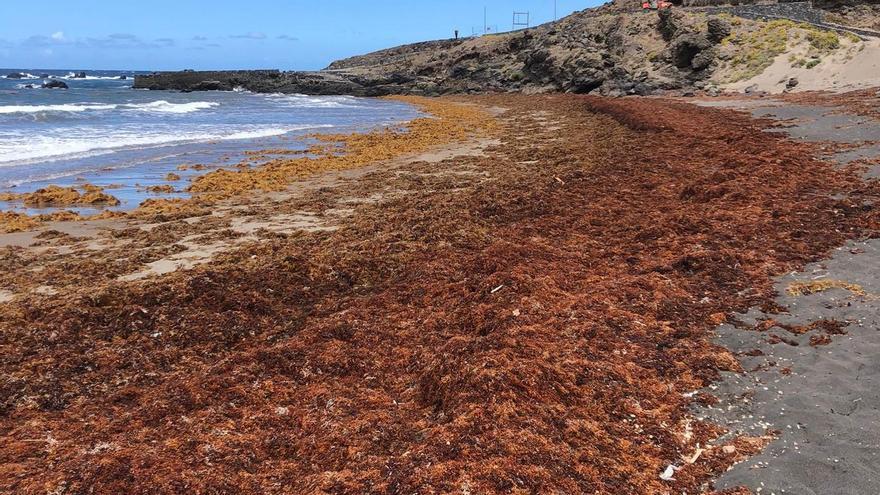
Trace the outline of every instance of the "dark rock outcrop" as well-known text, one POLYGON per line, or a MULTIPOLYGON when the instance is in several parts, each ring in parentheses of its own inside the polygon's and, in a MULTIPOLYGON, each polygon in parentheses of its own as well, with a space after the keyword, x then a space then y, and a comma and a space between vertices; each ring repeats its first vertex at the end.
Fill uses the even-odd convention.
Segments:
POLYGON ((41 87, 45 89, 69 89, 68 85, 64 82, 59 80, 51 80, 43 83, 41 87))
POLYGON ((22 79, 26 77, 26 75, 21 73, 11 73, 6 76, 7 79, 22 79))
POLYGON ((663 9, 658 11, 658 29, 664 40, 671 41, 685 26, 684 17, 678 10, 668 9, 663 9))
POLYGON ((707 28, 704 15, 692 16, 678 9, 610 15, 600 8, 576 13, 558 21, 523 31, 474 38, 442 40, 405 45, 334 62, 327 69, 315 72, 241 71, 157 73, 135 77, 134 88, 186 91, 226 90, 241 88, 255 92, 273 92, 330 95, 378 96, 393 94, 439 95, 457 93, 516 91, 594 93, 617 95, 633 94, 648 95, 659 91, 693 89, 696 82, 706 80, 717 65, 717 43, 729 35, 731 27, 724 19, 711 20, 707 28))
POLYGON ((332 71, 306 72, 286 72, 263 70, 259 71, 168 72, 135 76, 134 88, 139 89, 194 91, 210 91, 214 90, 227 91, 240 88, 255 92, 266 93, 274 92, 319 95, 334 95, 345 94, 357 96, 379 96, 405 92, 405 86, 413 82, 414 78, 399 74, 345 74, 332 71))
POLYGON ((670 51, 673 62, 677 68, 686 68, 691 67, 697 70, 705 69, 711 61, 703 54, 713 46, 706 37, 698 33, 685 33, 676 37, 670 45, 670 51))
POLYGON ((86 72, 78 72, 71 76, 72 79, 85 79, 87 76, 86 72))
POLYGON ((728 21, 716 16, 710 16, 707 22, 707 39, 716 45, 726 38, 731 35, 732 26, 728 21))
POLYGON ((216 80, 207 80, 194 84, 190 89, 193 91, 228 91, 234 89, 228 81, 224 82, 216 80))

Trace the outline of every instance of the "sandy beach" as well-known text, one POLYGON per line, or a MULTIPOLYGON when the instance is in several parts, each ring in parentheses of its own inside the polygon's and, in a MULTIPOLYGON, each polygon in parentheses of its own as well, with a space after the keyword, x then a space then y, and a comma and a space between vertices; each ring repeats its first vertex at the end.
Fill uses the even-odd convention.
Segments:
MULTIPOLYGON (((853 319, 846 304, 818 315, 793 307, 791 318, 779 316, 794 299, 778 299, 791 282, 785 274, 808 273, 843 246, 852 251, 877 228, 877 183, 865 180, 866 160, 835 165, 826 155, 858 146, 790 138, 754 99, 715 109, 668 99, 607 99, 570 95, 499 95, 410 100, 435 116, 410 125, 410 132, 328 137, 346 152, 311 161, 284 157, 272 165, 206 176, 203 200, 170 204, 125 218, 40 224, 32 231, 2 234, 0 302, 0 453, 0 491, 25 494, 98 492, 411 493, 428 486, 441 493, 709 493, 713 480, 734 466, 717 488, 761 487, 831 455, 817 442, 802 444, 795 460, 779 462, 779 445, 796 441, 786 425, 771 418, 745 426, 729 411, 744 394, 776 394, 791 402, 755 400, 751 417, 796 407, 806 397, 859 396, 865 425, 875 421, 877 399, 864 383, 840 378, 856 371, 868 381, 879 376, 858 359, 840 360, 817 355, 870 337, 843 324, 853 319), (797 354, 772 352, 787 345, 750 343, 782 332, 766 322, 760 334, 743 327, 770 318, 789 326, 836 319, 841 326, 810 326, 797 354), (808 377, 825 370, 837 377, 832 387, 808 377), (775 471, 748 469, 765 458, 775 471), (757 307, 770 317, 745 317, 757 307)), ((873 457, 841 455, 865 446, 838 442, 831 466, 877 467, 873 457)), ((863 286, 870 305, 873 283, 850 275, 844 258, 825 277, 863 286)), ((786 493, 828 493, 806 476, 786 493)))

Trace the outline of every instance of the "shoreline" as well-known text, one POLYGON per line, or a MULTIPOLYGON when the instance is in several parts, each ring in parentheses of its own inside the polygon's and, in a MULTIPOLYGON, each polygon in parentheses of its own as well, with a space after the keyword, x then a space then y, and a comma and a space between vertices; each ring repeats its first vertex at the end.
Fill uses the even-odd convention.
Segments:
POLYGON ((792 142, 746 114, 662 99, 603 99, 565 95, 497 95, 429 100, 434 117, 412 125, 411 133, 347 137, 348 157, 326 155, 320 171, 295 158, 264 169, 211 175, 206 184, 212 202, 73 231, 16 234, 20 247, 1 247, 0 268, 15 299, 0 304, 0 345, 23 360, 1 362, 7 390, 0 414, 0 448, 15 461, 0 468, 0 488, 27 493, 32 487, 126 491, 183 483, 203 491, 225 487, 276 494, 279 480, 292 492, 345 487, 346 493, 431 488, 442 491, 508 492, 505 475, 516 472, 522 489, 632 493, 695 492, 781 435, 770 427, 726 436, 720 422, 699 418, 690 408, 714 403, 707 388, 729 372, 743 372, 738 357, 711 339, 716 325, 736 322, 737 312, 772 303, 775 277, 826 258, 830 250, 877 227, 876 214, 857 205, 880 194, 852 169, 835 169, 816 157, 821 145, 792 142), (246 475, 229 468, 252 455, 259 460, 246 475), (398 462, 394 474, 379 474, 392 458, 398 462), (271 446, 281 431, 284 447, 271 446))
POLYGON ((50 212, 33 214, 10 208, 0 213, 0 231, 13 232, 35 228, 43 223, 66 220, 96 220, 128 216, 145 217, 154 214, 172 213, 176 210, 204 208, 219 200, 256 190, 265 192, 282 190, 296 180, 322 171, 339 170, 362 166, 372 161, 380 161, 423 150, 427 147, 426 140, 433 139, 439 146, 468 135, 460 123, 450 122, 454 119, 465 119, 478 133, 485 120, 464 111, 441 110, 442 114, 430 114, 430 101, 413 97, 392 97, 393 100, 405 102, 434 117, 420 118, 367 131, 343 134, 326 132, 302 135, 295 138, 306 144, 293 148, 277 146, 241 152, 241 162, 233 165, 182 165, 168 169, 165 179, 152 186, 156 191, 156 197, 147 199, 138 206, 122 210, 103 210, 91 215, 83 215, 69 208, 112 206, 119 201, 112 195, 115 186, 101 187, 82 181, 61 188, 51 185, 32 193, 0 193, 0 198, 35 207, 52 208, 50 212), (182 180, 191 182, 183 189, 166 190, 168 181, 177 182, 182 180))

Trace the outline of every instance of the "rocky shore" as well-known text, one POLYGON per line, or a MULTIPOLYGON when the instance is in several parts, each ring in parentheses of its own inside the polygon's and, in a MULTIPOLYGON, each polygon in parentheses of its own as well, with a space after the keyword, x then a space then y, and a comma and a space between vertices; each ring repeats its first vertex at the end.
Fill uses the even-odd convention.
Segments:
POLYGON ((245 89, 257 92, 276 92, 327 95, 379 96, 392 94, 431 95, 520 91, 613 94, 650 94, 664 90, 702 87, 717 67, 718 43, 732 31, 729 23, 721 18, 683 12, 611 12, 600 8, 587 10, 529 30, 456 40, 442 40, 405 45, 334 62, 324 70, 312 72, 288 72, 274 71, 166 72, 136 77, 134 88, 184 91, 245 89))
POLYGON ((326 95, 381 96, 396 93, 404 93, 398 85, 405 82, 397 77, 375 78, 354 77, 351 75, 334 71, 300 72, 283 72, 276 70, 258 70, 256 71, 198 71, 164 72, 136 76, 133 88, 138 89, 192 91, 208 91, 215 90, 228 91, 239 88, 255 92, 269 93, 276 92, 293 94, 326 95))
POLYGON ((278 71, 168 72, 136 77, 135 88, 180 90, 185 91, 246 89, 251 91, 327 95, 380 96, 394 94, 430 96, 457 94, 515 92, 538 93, 568 92, 614 96, 627 94, 646 95, 671 92, 717 94, 729 84, 746 81, 745 86, 775 63, 789 72, 805 67, 813 71, 802 75, 825 72, 823 62, 846 64, 865 48, 856 31, 822 28, 823 12, 802 2, 786 4, 770 11, 754 5, 745 10, 732 7, 679 8, 656 11, 633 10, 630 3, 620 2, 576 13, 555 22, 524 30, 462 39, 439 40, 405 45, 336 61, 323 70, 311 72, 284 72, 278 71))

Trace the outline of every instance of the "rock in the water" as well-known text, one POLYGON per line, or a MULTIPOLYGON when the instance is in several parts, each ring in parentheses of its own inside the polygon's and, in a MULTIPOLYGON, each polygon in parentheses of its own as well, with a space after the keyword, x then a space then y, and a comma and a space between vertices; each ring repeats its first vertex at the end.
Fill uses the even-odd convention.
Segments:
POLYGON ((126 75, 122 75, 117 79, 122 80, 127 80, 127 76, 126 75))
POLYGON ((42 79, 46 79, 50 78, 50 75, 45 73, 41 74, 38 76, 42 79))
POLYGON ((22 79, 26 77, 26 75, 21 73, 11 73, 6 76, 7 79, 22 79))
POLYGON ((714 16, 710 16, 707 22, 708 37, 707 37, 709 41, 715 44, 719 43, 731 34, 731 25, 727 20, 714 16))
POLYGON ((32 84, 26 84, 26 85, 22 87, 25 89, 33 89, 36 87, 32 84))
POLYGON ((65 82, 57 80, 53 80, 43 83, 41 87, 45 89, 68 89, 69 87, 65 82))
POLYGON ((85 72, 78 72, 73 75, 72 78, 77 79, 85 79, 87 76, 85 72))
POLYGON ((198 91, 220 91, 227 90, 227 91, 232 89, 229 85, 217 80, 206 80, 198 83, 193 86, 191 90, 198 91))

